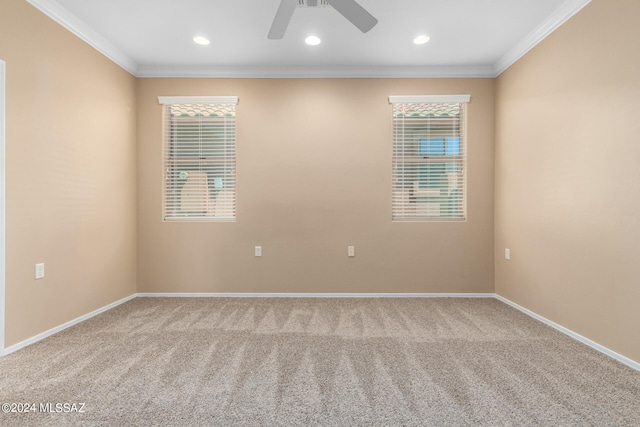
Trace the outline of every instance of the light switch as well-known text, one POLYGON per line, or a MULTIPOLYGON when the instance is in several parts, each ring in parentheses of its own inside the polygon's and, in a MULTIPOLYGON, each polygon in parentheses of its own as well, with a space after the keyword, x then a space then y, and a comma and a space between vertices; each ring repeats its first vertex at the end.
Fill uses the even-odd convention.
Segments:
POLYGON ((355 257, 355 246, 348 246, 348 257, 355 257))
POLYGON ((262 255, 262 247, 260 246, 255 246, 255 252, 254 250, 255 256, 256 257, 261 257, 262 255))

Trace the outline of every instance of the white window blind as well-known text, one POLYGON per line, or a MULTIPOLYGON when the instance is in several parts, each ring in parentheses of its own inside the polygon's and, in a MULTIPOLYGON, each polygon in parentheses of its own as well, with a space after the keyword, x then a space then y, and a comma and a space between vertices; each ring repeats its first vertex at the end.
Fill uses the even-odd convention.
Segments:
POLYGON ((393 107, 393 170, 392 221, 466 220, 466 142, 465 137, 466 103, 470 100, 468 95, 460 96, 428 97, 389 97, 393 107))
POLYGON ((163 146, 164 170, 163 199, 163 216, 165 220, 219 220, 234 221, 236 216, 236 97, 160 97, 159 102, 164 105, 164 142, 163 146))

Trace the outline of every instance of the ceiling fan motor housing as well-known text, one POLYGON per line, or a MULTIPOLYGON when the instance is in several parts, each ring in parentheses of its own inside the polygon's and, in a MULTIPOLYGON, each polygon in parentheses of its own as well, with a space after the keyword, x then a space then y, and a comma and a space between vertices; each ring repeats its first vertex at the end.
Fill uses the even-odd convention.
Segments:
POLYGON ((301 7, 312 7, 323 6, 327 6, 329 5, 327 1, 328 0, 298 0, 298 6, 301 7))

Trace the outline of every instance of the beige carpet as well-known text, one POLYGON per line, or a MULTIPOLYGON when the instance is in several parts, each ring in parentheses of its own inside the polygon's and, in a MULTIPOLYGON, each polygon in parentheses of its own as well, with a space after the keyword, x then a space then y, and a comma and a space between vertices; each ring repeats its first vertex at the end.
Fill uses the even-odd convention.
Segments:
POLYGON ((640 374, 493 299, 285 299, 139 298, 15 353, 0 359, 0 403, 35 403, 39 412, 39 403, 85 403, 84 413, 0 413, 0 425, 222 425, 409 425, 462 426, 467 425, 640 426, 640 374))

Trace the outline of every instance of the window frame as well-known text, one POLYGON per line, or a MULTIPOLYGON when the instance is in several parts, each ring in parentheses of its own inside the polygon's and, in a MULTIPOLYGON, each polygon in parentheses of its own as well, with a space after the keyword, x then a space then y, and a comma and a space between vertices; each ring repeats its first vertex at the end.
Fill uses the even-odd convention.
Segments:
MULTIPOLYGON (((389 102, 392 106, 392 167, 391 218, 392 222, 466 222, 468 218, 467 202, 468 198, 467 174, 468 170, 467 143, 468 104, 470 100, 470 95, 419 95, 417 96, 389 96, 389 102), (404 124, 414 119, 413 117, 398 117, 396 112, 399 106, 411 104, 459 104, 458 134, 437 133, 431 134, 430 127, 421 136, 419 126, 413 129, 415 133, 411 139, 404 136, 404 124), (437 198, 442 200, 442 182, 436 187, 420 187, 422 181, 431 184, 436 181, 421 178, 422 170, 421 166, 429 164, 441 165, 442 171, 439 178, 452 173, 447 171, 447 165, 458 164, 458 176, 452 180, 448 177, 445 186, 453 183, 460 191, 443 197, 460 197, 460 202, 445 201, 444 205, 439 201, 434 203, 420 202, 416 199, 437 198), (442 140, 442 155, 427 152, 423 153, 423 140, 442 140), (457 139, 457 153, 446 154, 451 138, 457 139), (449 210, 456 206, 462 211, 454 215, 441 215, 442 206, 449 210), (402 121, 402 137, 398 138, 398 120, 402 121), (409 164, 417 165, 409 168, 411 177, 407 178, 404 171, 409 164), (407 151, 415 150, 416 154, 406 155, 407 151), (406 148, 405 143, 412 140, 410 147, 406 148), (420 192, 424 194, 415 195, 420 192)), ((416 116, 415 122, 426 121, 430 124, 438 118, 416 116)), ((443 123, 445 128, 451 117, 445 117, 443 123)))
POLYGON ((239 97, 231 96, 160 96, 157 101, 163 106, 162 119, 162 222, 235 222, 237 218, 237 124, 236 107, 239 97), (186 178, 179 191, 174 190, 184 171, 179 170, 177 164, 187 168, 195 167, 192 185, 196 186, 192 190, 195 201, 189 201, 204 213, 200 215, 186 211, 183 215, 176 214, 185 202, 182 192, 190 178, 186 178), (179 106, 186 108, 199 108, 209 106, 210 110, 225 109, 232 111, 230 116, 192 116, 171 116, 171 108, 179 106), (194 131, 187 128, 183 142, 184 146, 182 153, 177 147, 180 142, 175 136, 177 131, 174 127, 176 122, 199 124, 200 128, 194 131), (214 134, 204 138, 211 146, 203 151, 203 134, 214 131, 205 127, 214 126, 219 119, 223 127, 220 141, 214 134), (226 199, 219 199, 223 190, 215 190, 226 186, 230 189, 224 195, 226 199), (217 144, 221 144, 223 153, 220 157, 216 156, 217 144), (181 158, 184 152, 193 151, 192 156, 181 158), (222 178, 210 176, 218 171, 224 175, 222 178), (227 130, 227 120, 232 130, 227 130), (193 140, 194 136, 198 138, 198 144, 193 140), (222 184, 218 188, 218 178, 222 184), (180 202, 175 201, 180 196, 180 202), (170 194, 170 190, 177 193, 170 194))

